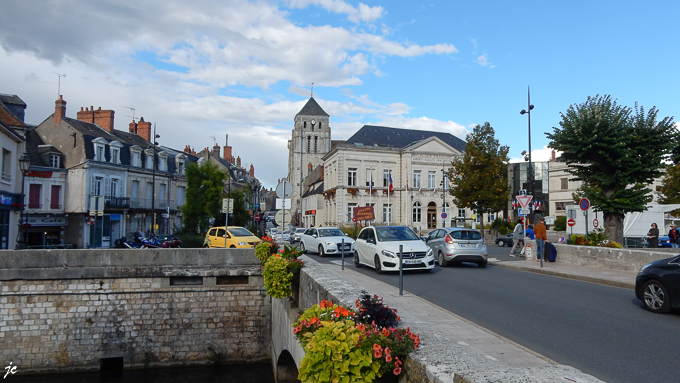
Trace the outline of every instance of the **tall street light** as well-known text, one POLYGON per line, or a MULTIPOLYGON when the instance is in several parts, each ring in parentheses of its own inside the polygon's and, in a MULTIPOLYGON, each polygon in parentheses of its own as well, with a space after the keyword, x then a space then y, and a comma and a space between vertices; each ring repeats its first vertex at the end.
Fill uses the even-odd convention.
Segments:
POLYGON ((155 201, 155 189, 156 167, 156 152, 158 144, 155 140, 156 139, 160 138, 160 135, 156 134, 156 126, 154 122, 154 142, 152 144, 152 193, 152 204, 151 208, 152 212, 152 222, 150 230, 151 234, 155 234, 154 231, 156 222, 155 201))
MULTIPOLYGON (((527 171, 528 189, 529 187, 528 193, 533 196, 534 192, 533 187, 533 166, 531 158, 531 114, 531 110, 534 109, 534 105, 531 104, 530 99, 530 90, 528 86, 528 110, 522 109, 520 112, 521 115, 528 114, 528 173, 527 171)), ((531 217, 531 221, 533 221, 534 215, 533 217, 534 212, 530 205, 531 217)), ((525 156, 525 160, 527 159, 525 156)))
POLYGON ((25 227, 27 224, 27 215, 25 189, 25 177, 30 165, 30 159, 26 151, 25 151, 18 160, 20 169, 22 174, 21 183, 21 197, 22 199, 21 204, 20 221, 18 233, 17 243, 15 247, 18 249, 26 249, 25 227))

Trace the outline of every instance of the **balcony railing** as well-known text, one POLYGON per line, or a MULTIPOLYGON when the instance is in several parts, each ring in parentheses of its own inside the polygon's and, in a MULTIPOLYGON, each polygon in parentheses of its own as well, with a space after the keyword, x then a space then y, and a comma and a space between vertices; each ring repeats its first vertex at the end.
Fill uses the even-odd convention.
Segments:
POLYGON ((130 198, 128 197, 104 197, 105 199, 105 208, 107 209, 111 209, 122 208, 122 209, 131 207, 130 206, 130 198))
MULTIPOLYGON (((143 209, 150 210, 152 207, 152 200, 148 198, 130 198, 130 209, 143 209)), ((157 199, 153 201, 153 206, 155 210, 166 210, 166 208, 170 208, 172 210, 178 209, 177 202, 173 200, 161 199, 157 199)))

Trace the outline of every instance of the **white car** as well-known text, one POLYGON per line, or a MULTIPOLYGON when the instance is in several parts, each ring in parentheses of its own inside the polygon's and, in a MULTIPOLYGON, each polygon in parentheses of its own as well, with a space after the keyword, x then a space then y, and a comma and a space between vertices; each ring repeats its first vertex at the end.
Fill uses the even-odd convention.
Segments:
POLYGON ((435 261, 432 249, 427 246, 411 229, 405 226, 371 226, 362 229, 355 244, 354 261, 356 267, 368 266, 374 268, 377 273, 381 273, 385 271, 399 271, 399 258, 400 244, 402 247, 403 270, 416 270, 431 271, 434 267, 435 261))
POLYGON ((354 250, 354 240, 346 235, 339 229, 335 227, 313 227, 300 234, 300 240, 299 249, 311 252, 316 252, 322 257, 328 254, 341 254, 342 246, 344 241, 344 251, 348 256, 352 254, 354 250))

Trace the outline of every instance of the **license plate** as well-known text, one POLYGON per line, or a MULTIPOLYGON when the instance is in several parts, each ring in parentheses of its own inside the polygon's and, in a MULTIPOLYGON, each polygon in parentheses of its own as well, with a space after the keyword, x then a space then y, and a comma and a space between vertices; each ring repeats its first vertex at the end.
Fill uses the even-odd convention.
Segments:
POLYGON ((461 247, 474 247, 477 245, 473 244, 460 244, 461 247))
POLYGON ((404 260, 404 263, 407 264, 419 264, 422 262, 419 260, 404 260))
POLYGON ((351 250, 351 245, 347 244, 345 244, 343 249, 346 250, 351 250))

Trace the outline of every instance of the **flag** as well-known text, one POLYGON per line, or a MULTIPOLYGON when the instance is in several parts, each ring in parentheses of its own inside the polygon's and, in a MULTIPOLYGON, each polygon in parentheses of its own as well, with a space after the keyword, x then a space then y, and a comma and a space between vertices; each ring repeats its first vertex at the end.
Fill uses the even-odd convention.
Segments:
POLYGON ((389 172, 389 191, 391 192, 393 188, 393 183, 391 175, 391 172, 389 172))
POLYGON ((420 192, 422 192, 422 187, 419 187, 418 190, 420 192))
POLYGON ((436 186, 433 190, 434 193, 436 193, 437 189, 436 191, 436 186))

